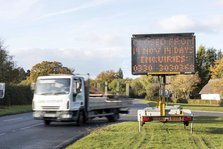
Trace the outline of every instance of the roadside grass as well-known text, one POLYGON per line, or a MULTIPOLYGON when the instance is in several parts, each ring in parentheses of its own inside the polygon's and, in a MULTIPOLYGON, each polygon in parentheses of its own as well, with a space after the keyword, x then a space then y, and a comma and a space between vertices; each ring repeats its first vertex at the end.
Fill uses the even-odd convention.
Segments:
MULTIPOLYGON (((166 103, 169 105, 180 105, 185 109, 195 110, 208 111, 214 111, 223 112, 223 107, 221 106, 210 105, 198 104, 193 104, 177 103, 166 103)), ((150 106, 156 106, 156 102, 155 101, 141 100, 139 101, 142 103, 144 103, 149 105, 150 106)))
POLYGON ((183 108, 193 110, 209 111, 214 111, 223 112, 223 107, 221 106, 207 105, 203 105, 193 104, 195 105, 189 104, 180 104, 183 108))
POLYGON ((9 115, 21 113, 30 112, 32 111, 32 106, 30 105, 16 105, 14 106, 0 106, 0 116, 9 115))
POLYGON ((138 122, 125 122, 111 125, 104 128, 98 129, 94 131, 89 135, 77 141, 73 144, 67 147, 67 149, 84 149, 93 148, 102 149, 106 148, 111 149, 118 149, 116 148, 125 149, 131 149, 162 148, 180 148, 203 149, 214 148, 218 149, 223 148, 223 117, 196 117, 193 124, 194 130, 193 134, 190 133, 190 125, 185 130, 182 123, 170 123, 162 124, 164 123, 154 122, 146 123, 139 134, 138 129, 138 122))

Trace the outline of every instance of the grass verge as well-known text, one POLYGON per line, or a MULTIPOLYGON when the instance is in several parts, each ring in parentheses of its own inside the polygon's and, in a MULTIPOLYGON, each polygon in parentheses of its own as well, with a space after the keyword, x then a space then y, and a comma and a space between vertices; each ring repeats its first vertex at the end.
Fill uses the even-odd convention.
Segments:
POLYGON ((138 129, 138 122, 125 122, 112 125, 94 131, 89 135, 79 140, 75 143, 67 147, 67 149, 78 149, 95 148, 102 149, 106 148, 111 149, 115 149, 120 148, 124 149, 155 148, 175 148, 179 149, 184 148, 202 149, 211 148, 223 148, 223 117, 203 117, 194 119, 194 133, 191 135, 189 127, 185 130, 183 124, 177 123, 166 123, 166 124, 155 122, 146 123, 139 134, 138 129))
MULTIPOLYGON (((168 103, 168 105, 180 105, 185 109, 195 110, 208 111, 214 111, 223 112, 223 107, 221 106, 209 105, 193 104, 186 104, 180 103, 182 104, 178 103, 168 103)), ((149 104, 149 106, 156 106, 156 102, 155 101, 141 100, 139 101, 142 103, 149 104)))
POLYGON ((21 113, 30 112, 32 111, 32 109, 31 105, 17 105, 13 106, 1 106, 0 109, 0 116, 9 115, 21 113))

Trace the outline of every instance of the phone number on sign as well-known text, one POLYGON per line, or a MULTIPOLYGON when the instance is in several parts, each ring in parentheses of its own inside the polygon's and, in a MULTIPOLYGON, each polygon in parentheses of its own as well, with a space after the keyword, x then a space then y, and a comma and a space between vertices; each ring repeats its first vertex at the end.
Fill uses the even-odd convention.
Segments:
POLYGON ((170 65, 164 64, 159 64, 158 67, 155 68, 151 65, 134 65, 133 68, 133 72, 154 72, 152 71, 161 72, 182 72, 186 71, 186 72, 190 71, 193 72, 194 70, 194 65, 192 64, 174 64, 176 65, 172 64, 168 64, 170 65))

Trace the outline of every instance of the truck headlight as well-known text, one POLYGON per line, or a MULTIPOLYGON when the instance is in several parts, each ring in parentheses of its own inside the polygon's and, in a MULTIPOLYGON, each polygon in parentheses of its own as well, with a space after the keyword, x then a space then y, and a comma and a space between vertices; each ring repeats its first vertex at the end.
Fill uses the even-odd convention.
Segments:
POLYGON ((68 113, 65 113, 60 116, 63 118, 71 118, 72 116, 72 115, 68 113))

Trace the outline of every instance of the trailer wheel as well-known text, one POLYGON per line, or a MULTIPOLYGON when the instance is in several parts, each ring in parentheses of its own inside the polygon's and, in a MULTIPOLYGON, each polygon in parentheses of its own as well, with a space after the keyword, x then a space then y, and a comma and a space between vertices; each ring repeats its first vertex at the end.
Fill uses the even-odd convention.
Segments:
POLYGON ((80 111, 79 114, 77 121, 78 126, 82 126, 85 122, 85 118, 84 113, 83 111, 80 111))
POLYGON ((51 121, 52 120, 44 120, 44 125, 48 126, 49 124, 50 126, 51 121))
POLYGON ((184 121, 184 126, 188 126, 189 125, 189 121, 184 121))
POLYGON ((115 113, 115 114, 108 116, 107 117, 108 121, 111 122, 116 122, 119 118, 119 113, 115 113))

